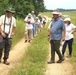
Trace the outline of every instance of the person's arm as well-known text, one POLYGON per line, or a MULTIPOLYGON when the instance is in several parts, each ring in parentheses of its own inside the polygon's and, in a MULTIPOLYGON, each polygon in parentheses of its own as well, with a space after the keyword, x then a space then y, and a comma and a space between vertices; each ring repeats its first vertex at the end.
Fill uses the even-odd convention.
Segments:
POLYGON ((12 31, 11 36, 13 36, 15 34, 16 30, 16 19, 14 17, 14 22, 12 31))
POLYGON ((72 33, 72 34, 76 32, 76 27, 73 32, 72 33))
POLYGON ((64 29, 63 32, 62 41, 65 41, 66 33, 66 29, 64 29))
POLYGON ((1 27, 2 25, 2 20, 0 16, 0 33, 5 39, 6 36, 4 32, 3 32, 1 27))
POLYGON ((11 36, 13 36, 14 35, 16 31, 16 27, 13 27, 12 33, 11 36))

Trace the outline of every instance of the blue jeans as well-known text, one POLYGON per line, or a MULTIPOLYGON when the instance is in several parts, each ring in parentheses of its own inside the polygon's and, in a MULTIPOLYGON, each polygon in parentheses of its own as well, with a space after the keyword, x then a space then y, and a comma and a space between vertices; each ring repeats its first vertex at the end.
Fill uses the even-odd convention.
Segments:
POLYGON ((36 36, 36 33, 38 26, 39 25, 35 24, 33 26, 33 36, 36 36))
POLYGON ((71 38, 73 39, 67 40, 65 41, 63 45, 62 52, 63 57, 64 56, 64 52, 65 54, 67 44, 68 44, 69 54, 70 55, 72 55, 72 48, 73 40, 75 39, 71 38))

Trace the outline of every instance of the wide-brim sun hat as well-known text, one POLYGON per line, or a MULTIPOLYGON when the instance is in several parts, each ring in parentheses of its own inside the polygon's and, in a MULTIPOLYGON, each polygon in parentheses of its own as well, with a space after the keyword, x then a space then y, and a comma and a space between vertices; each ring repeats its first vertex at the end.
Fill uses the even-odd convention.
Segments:
POLYGON ((70 21, 71 23, 71 19, 69 18, 65 18, 64 21, 70 21))
POLYGON ((56 11, 53 11, 52 14, 56 14, 59 15, 60 13, 56 11))
POLYGON ((11 8, 9 8, 4 11, 6 12, 10 12, 14 14, 16 12, 11 8))
POLYGON ((28 15, 28 17, 31 17, 32 16, 30 12, 28 15))

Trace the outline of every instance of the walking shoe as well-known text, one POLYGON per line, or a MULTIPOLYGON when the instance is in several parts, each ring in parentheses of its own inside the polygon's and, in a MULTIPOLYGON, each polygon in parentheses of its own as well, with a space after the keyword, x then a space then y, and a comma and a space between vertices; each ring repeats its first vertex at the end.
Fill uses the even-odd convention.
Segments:
POLYGON ((31 40, 27 41, 30 42, 30 41, 31 40))
POLYGON ((25 42, 26 44, 27 40, 25 40, 25 42))
POLYGON ((7 60, 6 61, 5 59, 3 63, 7 65, 10 65, 9 61, 8 63, 7 60))
POLYGON ((60 59, 56 62, 58 63, 62 63, 60 62, 64 61, 64 57, 63 59, 60 59))
POLYGON ((53 61, 48 61, 50 62, 46 62, 49 64, 56 63, 53 61))
POLYGON ((70 56, 72 55, 69 55, 65 57, 69 58, 72 57, 70 56))

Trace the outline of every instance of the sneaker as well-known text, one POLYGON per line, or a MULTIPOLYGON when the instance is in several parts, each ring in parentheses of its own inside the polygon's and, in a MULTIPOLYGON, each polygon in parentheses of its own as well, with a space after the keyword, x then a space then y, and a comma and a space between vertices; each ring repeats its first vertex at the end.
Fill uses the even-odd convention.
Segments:
POLYGON ((69 55, 65 57, 69 58, 72 57, 70 56, 72 55, 69 55))
POLYGON ((56 63, 53 61, 48 61, 50 62, 46 62, 49 64, 56 63))

